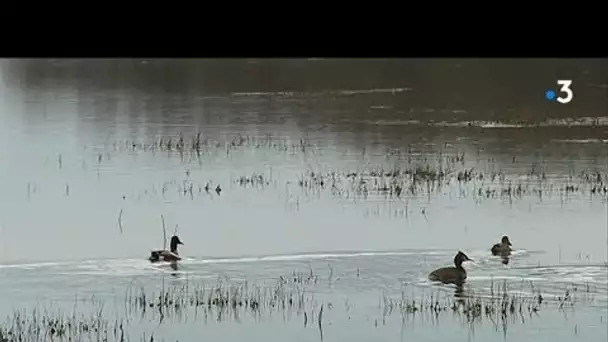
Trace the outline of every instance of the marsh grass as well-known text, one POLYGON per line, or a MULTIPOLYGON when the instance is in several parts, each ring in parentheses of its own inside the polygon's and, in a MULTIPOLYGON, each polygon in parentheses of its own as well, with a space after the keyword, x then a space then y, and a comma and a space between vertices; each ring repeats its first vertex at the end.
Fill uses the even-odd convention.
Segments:
MULTIPOLYGON (((180 324, 190 320, 208 323, 209 319, 219 323, 226 321, 240 321, 243 315, 247 315, 255 320, 278 314, 285 320, 297 315, 305 322, 308 318, 307 310, 313 318, 318 304, 314 299, 314 295, 306 292, 302 285, 311 280, 295 276, 282 278, 273 286, 250 285, 247 281, 232 283, 220 278, 212 285, 194 284, 187 280, 182 285, 165 287, 164 280, 160 290, 148 292, 142 287, 138 289, 128 287, 124 297, 124 308, 120 317, 115 313, 113 317, 104 310, 105 303, 91 298, 92 309, 83 309, 79 313, 75 304, 72 314, 56 309, 34 310, 29 312, 25 310, 17 310, 0 325, 0 341, 126 341, 131 340, 127 330, 130 325, 145 322, 153 322, 158 325, 163 324, 180 324)), ((151 334, 141 340, 153 341, 155 337, 151 334)), ((319 326, 322 322, 322 307, 318 317, 319 326)))
MULTIPOLYGON (((487 200, 498 200, 512 205, 515 201, 535 198, 541 201, 558 199, 563 205, 576 198, 596 198, 606 199, 608 188, 603 182, 598 183, 583 181, 577 182, 560 179, 548 179, 529 177, 523 180, 517 175, 506 176, 498 173, 487 174, 468 169, 464 170, 434 169, 429 165, 408 169, 393 169, 387 170, 379 167, 368 171, 343 171, 319 172, 308 170, 293 179, 285 181, 285 197, 294 196, 307 201, 319 199, 324 193, 341 202, 348 201, 355 203, 393 203, 403 210, 409 201, 422 199, 431 202, 433 198, 444 197, 460 199, 471 199, 479 204, 487 200)), ((210 181, 200 183, 189 178, 180 181, 176 180, 166 181, 149 189, 142 189, 135 198, 154 195, 166 199, 173 193, 181 197, 188 197, 193 200, 202 196, 220 196, 221 186, 210 181)), ((262 191, 272 188, 277 189, 277 180, 272 181, 270 175, 261 172, 233 177, 231 183, 245 189, 254 189, 262 191)))
POLYGON ((488 289, 478 293, 467 286, 456 287, 453 295, 442 291, 436 291, 432 293, 418 292, 407 296, 405 288, 401 292, 400 297, 388 296, 384 294, 380 297, 378 306, 382 313, 381 321, 385 325, 387 317, 396 313, 400 315, 404 322, 416 318, 437 323, 446 315, 457 318, 468 324, 492 324, 496 329, 506 333, 508 325, 517 323, 526 324, 536 318, 540 318, 543 311, 556 310, 562 313, 566 317, 578 305, 588 305, 595 302, 595 293, 596 289, 588 284, 585 286, 573 284, 564 288, 562 295, 544 293, 531 282, 523 281, 519 284, 510 284, 505 280, 499 282, 492 282, 488 289))
POLYGON ((168 318, 176 317, 181 319, 187 311, 194 314, 194 317, 204 316, 206 321, 208 317, 213 317, 219 322, 230 317, 239 320, 240 315, 247 314, 253 317, 260 317, 265 314, 272 314, 277 312, 288 313, 302 313, 311 301, 305 294, 304 289, 293 284, 279 282, 274 286, 267 286, 251 285, 247 282, 239 283, 230 283, 218 279, 217 284, 210 286, 191 284, 187 282, 180 286, 163 289, 158 292, 148 293, 141 287, 137 293, 129 290, 125 298, 126 309, 129 316, 133 315, 154 320, 161 323, 168 318))
MULTIPOLYGON (((115 152, 126 151, 130 153, 167 152, 169 156, 177 155, 187 164, 196 160, 202 171, 203 157, 210 156, 232 158, 238 157, 237 152, 267 150, 282 154, 305 155, 308 165, 295 177, 289 176, 283 180, 290 195, 298 199, 298 204, 318 198, 323 194, 327 194, 342 203, 346 201, 374 203, 390 203, 395 206, 388 211, 393 216, 406 216, 410 201, 424 199, 429 203, 434 197, 444 196, 473 200, 479 204, 487 200, 498 200, 510 204, 526 198, 534 198, 541 201, 556 199, 563 205, 576 198, 606 198, 608 194, 607 174, 605 165, 588 165, 577 170, 573 162, 560 176, 547 173, 546 157, 537 153, 533 162, 528 161, 518 166, 518 160, 523 159, 513 155, 511 163, 504 161, 500 164, 482 160, 479 148, 476 157, 468 155, 453 148, 436 147, 436 151, 418 151, 411 145, 401 149, 387 149, 374 158, 385 157, 382 165, 371 165, 372 156, 365 152, 359 161, 362 166, 355 169, 336 169, 318 162, 317 156, 323 154, 326 147, 305 137, 294 139, 271 133, 255 136, 239 134, 227 138, 222 142, 205 137, 198 131, 188 136, 183 133, 167 137, 156 137, 148 142, 127 141, 114 143, 115 152)), ((164 200, 171 192, 194 199, 203 196, 220 196, 220 185, 209 181, 197 181, 189 168, 185 179, 168 181, 148 189, 142 189, 139 194, 129 197, 139 199, 143 196, 160 195, 164 200)), ((281 189, 271 167, 268 171, 231 175, 230 184, 244 188, 264 190, 273 185, 275 190, 281 189)), ((102 161, 102 153, 97 151, 94 155, 99 166, 102 161)), ((205 159, 206 164, 213 163, 215 159, 205 159)), ((105 159, 110 160, 108 151, 105 159)))
MULTIPOLYGON (((356 317, 353 308, 358 305, 346 296, 343 306, 337 304, 336 298, 319 296, 314 287, 330 284, 320 282, 317 276, 311 272, 293 272, 292 276, 282 277, 273 281, 274 285, 255 285, 245 281, 232 281, 227 278, 219 278, 214 282, 193 282, 187 278, 178 285, 166 286, 164 278, 161 287, 151 291, 144 288, 127 287, 122 304, 115 302, 115 313, 106 310, 106 302, 92 297, 90 307, 74 305, 72 313, 52 309, 16 310, 0 326, 0 341, 130 341, 132 336, 139 336, 138 340, 151 341, 158 339, 153 332, 145 332, 142 337, 140 329, 132 329, 139 324, 168 325, 202 322, 206 323, 240 322, 245 316, 254 322, 260 322, 265 318, 279 317, 282 321, 299 320, 304 326, 317 328, 322 340, 324 326, 340 324, 338 319, 356 317)), ((398 315, 403 325, 412 320, 429 320, 437 325, 441 319, 456 319, 463 324, 491 324, 499 331, 506 333, 507 325, 519 323, 526 324, 540 318, 543 311, 573 312, 576 305, 589 303, 594 300, 595 287, 572 284, 561 295, 542 293, 532 282, 510 283, 502 281, 493 283, 484 291, 475 291, 469 284, 455 289, 454 294, 441 290, 408 292, 408 285, 403 286, 400 293, 381 293, 378 302, 379 316, 374 321, 374 326, 386 325, 390 316, 398 315)), ((361 315, 374 315, 373 307, 369 303, 358 307, 361 315)))
POLYGON ((103 307, 86 312, 68 314, 60 310, 52 310, 48 309, 42 310, 35 309, 30 312, 25 310, 17 311, 8 317, 0 329, 0 342, 27 341, 122 341, 128 341, 126 329, 128 323, 124 320, 113 320, 105 318, 103 307))

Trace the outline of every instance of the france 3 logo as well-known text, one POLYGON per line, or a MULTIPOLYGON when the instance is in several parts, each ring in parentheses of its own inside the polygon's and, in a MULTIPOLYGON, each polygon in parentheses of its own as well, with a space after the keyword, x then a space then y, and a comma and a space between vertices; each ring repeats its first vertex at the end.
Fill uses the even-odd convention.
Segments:
POLYGON ((557 80, 557 85, 560 86, 559 93, 560 97, 556 91, 550 89, 545 92, 545 98, 550 101, 557 101, 562 104, 566 104, 571 102, 574 97, 574 93, 571 88, 572 80, 557 80), (562 95, 566 97, 560 96, 562 95))

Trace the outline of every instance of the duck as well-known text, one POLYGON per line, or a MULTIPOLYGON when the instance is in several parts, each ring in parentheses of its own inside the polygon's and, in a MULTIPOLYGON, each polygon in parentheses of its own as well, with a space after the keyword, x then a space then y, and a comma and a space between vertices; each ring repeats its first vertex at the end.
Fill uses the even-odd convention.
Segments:
POLYGON ((178 253, 178 245, 183 245, 183 243, 177 235, 171 236, 170 245, 170 250, 163 249, 161 250, 155 250, 151 251, 151 254, 149 258, 150 262, 158 262, 162 261, 171 262, 175 262, 181 260, 181 258, 178 253))
POLYGON ((511 253, 512 249, 511 247, 512 245, 508 237, 506 235, 501 238, 501 242, 493 245, 491 249, 491 251, 492 255, 497 256, 504 256, 502 257, 509 256, 511 253))
POLYGON ((455 267, 443 267, 435 270, 430 273, 428 277, 430 281, 439 281, 445 284, 451 284, 462 285, 467 278, 467 274, 466 270, 462 267, 462 263, 466 261, 474 261, 461 251, 459 251, 454 258, 455 267))

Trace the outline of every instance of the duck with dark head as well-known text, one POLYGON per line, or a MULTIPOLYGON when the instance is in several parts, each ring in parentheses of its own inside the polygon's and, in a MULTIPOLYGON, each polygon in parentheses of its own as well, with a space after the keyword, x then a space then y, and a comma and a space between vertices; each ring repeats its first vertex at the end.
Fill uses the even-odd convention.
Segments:
POLYGON ((451 284, 462 285, 467 278, 467 274, 466 270, 462 266, 463 262, 468 261, 472 261, 466 254, 461 251, 460 250, 454 258, 455 267, 446 267, 440 268, 435 270, 429 274, 429 280, 434 281, 439 281, 445 284, 451 284))
POLYGON ((508 236, 504 235, 501 239, 501 243, 497 243, 492 246, 491 251, 492 255, 497 256, 506 257, 510 255, 512 251, 512 245, 510 241, 508 236))
POLYGON ((170 241, 170 250, 163 249, 161 250, 155 250, 151 251, 151 254, 149 258, 150 262, 159 262, 163 261, 168 262, 175 262, 181 260, 181 258, 178 253, 178 245, 183 245, 183 244, 177 235, 173 235, 170 241))

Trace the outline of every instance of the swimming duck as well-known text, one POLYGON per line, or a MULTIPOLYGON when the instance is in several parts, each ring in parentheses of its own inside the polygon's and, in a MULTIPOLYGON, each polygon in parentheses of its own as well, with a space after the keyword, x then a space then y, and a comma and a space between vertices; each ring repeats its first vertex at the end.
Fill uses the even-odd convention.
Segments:
POLYGON ((440 268, 435 270, 429 274, 429 280, 434 281, 439 281, 446 284, 451 284, 462 285, 467 277, 467 273, 465 269, 461 266, 464 261, 472 261, 468 256, 461 251, 460 250, 454 258, 455 267, 446 267, 440 268))
POLYGON ((494 245, 491 249, 491 253, 496 256, 500 255, 501 256, 507 256, 511 254, 512 249, 511 247, 512 245, 508 237, 506 235, 501 238, 501 242, 494 245))
POLYGON ((181 258, 178 254, 177 248, 179 244, 183 245, 183 244, 177 235, 173 235, 170 241, 170 250, 157 250, 151 251, 151 255, 149 258, 150 262, 157 262, 162 261, 173 262, 181 260, 181 258))

